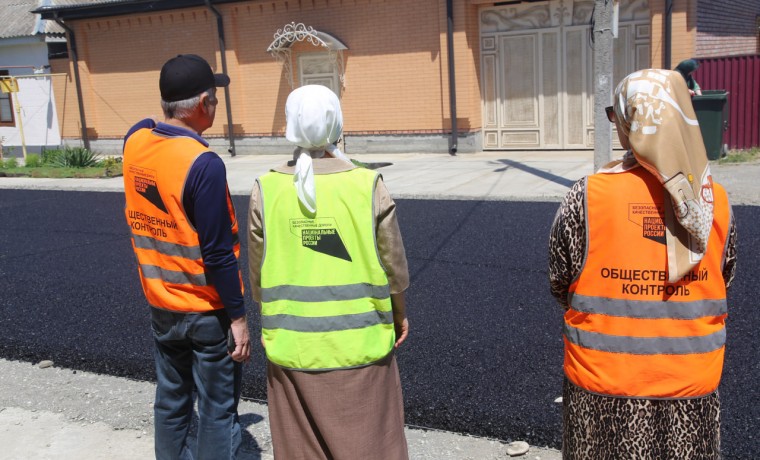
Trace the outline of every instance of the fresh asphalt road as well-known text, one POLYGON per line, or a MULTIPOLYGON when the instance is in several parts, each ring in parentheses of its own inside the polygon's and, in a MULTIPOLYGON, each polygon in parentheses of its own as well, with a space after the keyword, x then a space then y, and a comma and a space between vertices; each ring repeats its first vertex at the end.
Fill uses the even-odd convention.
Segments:
MULTIPOLYGON (((547 277, 547 234, 558 203, 528 202, 398 200, 398 211, 412 278, 407 302, 412 334, 399 352, 408 424, 560 447, 561 432, 561 405, 553 401, 561 394, 562 370, 561 312, 549 293, 547 277)), ((140 287, 123 212, 123 193, 1 190, 0 195, 0 337, 0 357, 33 362, 49 358, 60 366, 146 380, 154 380, 149 314, 140 287)), ((756 458, 760 453, 759 424, 760 338, 755 331, 760 319, 754 276, 760 272, 760 236, 754 229, 760 220, 760 207, 735 206, 740 241, 738 274, 729 296, 730 314, 726 366, 721 387, 724 453, 727 458, 756 458)), ((265 370, 262 350, 257 347, 251 364, 246 367, 244 396, 265 400, 265 370)), ((240 223, 247 222, 247 197, 234 197, 240 223)), ((256 309, 248 299, 253 330, 260 323, 256 309)), ((242 266, 247 283, 247 260, 241 257, 242 266)))

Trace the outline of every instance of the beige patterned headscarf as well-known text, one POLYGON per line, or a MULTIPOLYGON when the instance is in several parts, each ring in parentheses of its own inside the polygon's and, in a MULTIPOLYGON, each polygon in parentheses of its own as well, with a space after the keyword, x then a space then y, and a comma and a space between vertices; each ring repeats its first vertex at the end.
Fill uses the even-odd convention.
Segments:
POLYGON ((704 255, 712 226, 713 210, 712 178, 702 136, 684 79, 678 72, 655 69, 648 69, 629 74, 616 88, 614 106, 619 134, 626 137, 633 155, 638 163, 660 180, 671 199, 672 206, 665 205, 665 217, 669 282, 676 282, 697 265, 704 255))

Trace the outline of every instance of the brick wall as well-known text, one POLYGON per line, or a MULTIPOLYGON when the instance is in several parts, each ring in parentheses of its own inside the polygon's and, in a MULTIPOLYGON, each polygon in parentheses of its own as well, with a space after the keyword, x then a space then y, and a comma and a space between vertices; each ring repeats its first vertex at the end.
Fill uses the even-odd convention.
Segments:
POLYGON ((760 43, 757 19, 760 15, 760 3, 756 0, 700 0, 697 9, 697 19, 698 29, 696 51, 696 57, 711 57, 753 54, 760 53, 760 43))
MULTIPOLYGON (((671 20, 671 56, 670 69, 674 68, 680 61, 694 57, 696 49, 697 25, 696 17, 697 7, 697 0, 673 0, 673 6, 671 20)), ((652 29, 651 64, 657 67, 667 67, 664 62, 665 37, 664 32, 665 25, 664 21, 665 7, 665 0, 650 0, 649 5, 651 17, 652 29)))
MULTIPOLYGON (((454 28, 453 40, 454 52, 456 96, 457 128, 458 132, 475 130, 481 128, 481 108, 479 58, 479 24, 478 7, 467 2, 453 2, 454 28)), ((446 1, 439 1, 439 45, 441 50, 440 77, 442 84, 442 129, 450 132, 451 128, 450 96, 449 87, 447 31, 448 27, 446 5, 446 1)))
MULTIPOLYGON (((215 20, 206 9, 187 9, 174 12, 139 16, 125 16, 73 22, 72 27, 75 31, 79 57, 79 67, 86 121, 91 138, 121 138, 135 121, 150 116, 162 117, 158 80, 160 68, 167 59, 179 53, 194 53, 203 56, 217 69, 222 67, 217 62, 215 20)), ((63 113, 62 131, 64 137, 80 137, 81 133, 72 64, 68 65, 64 62, 52 64, 68 70, 70 76, 66 84, 65 111, 62 111, 59 88, 55 88, 59 114, 63 113)), ((222 127, 220 122, 209 133, 221 133, 222 127)), ((223 99, 219 106, 223 115, 224 105, 223 99)))
MULTIPOLYGON (((248 2, 215 5, 224 18, 233 123, 238 134, 250 136, 283 135, 285 126, 284 103, 291 89, 282 66, 266 52, 275 32, 290 22, 302 23, 335 36, 349 47, 344 53, 346 85, 341 96, 344 114, 344 129, 349 132, 440 133, 450 128, 445 0, 335 0, 267 1, 253 0, 248 2)), ((87 123, 101 139, 122 137, 133 123, 146 116, 161 116, 158 80, 160 68, 167 59, 179 53, 196 53, 207 59, 218 72, 222 69, 216 30, 216 19, 207 8, 190 8, 156 13, 72 21, 79 47, 80 68, 87 123)), ((480 128, 480 101, 477 66, 478 33, 476 7, 465 2, 456 2, 455 21, 455 61, 457 68, 457 105, 460 131, 480 128)), ((65 137, 80 137, 74 83, 70 78, 65 99, 56 88, 65 137)), ((210 137, 224 135, 227 120, 224 95, 220 93, 216 124, 204 134, 210 137)), ((294 73, 297 78, 297 55, 322 50, 300 43, 292 48, 294 73)))
POLYGON ((73 66, 68 59, 51 59, 49 63, 51 67, 50 71, 54 74, 66 74, 66 77, 60 77, 52 78, 52 85, 55 96, 56 112, 58 116, 60 132, 63 138, 76 138, 81 137, 81 128, 76 89, 73 73, 73 66))

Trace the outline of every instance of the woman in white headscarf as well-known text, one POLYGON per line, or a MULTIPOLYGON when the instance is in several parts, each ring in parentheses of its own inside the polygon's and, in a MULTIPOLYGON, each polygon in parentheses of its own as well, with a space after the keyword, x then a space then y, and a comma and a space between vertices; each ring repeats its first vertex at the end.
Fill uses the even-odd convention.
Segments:
POLYGON ((268 404, 274 454, 276 459, 408 459, 401 386, 394 350, 406 340, 409 327, 405 312, 404 292, 409 284, 407 262, 393 202, 378 173, 353 165, 335 145, 342 132, 342 114, 337 96, 325 86, 309 85, 294 90, 286 101, 286 139, 296 145, 293 160, 258 178, 251 194, 249 222, 249 261, 252 296, 262 307, 262 342, 267 355, 268 404))
POLYGON ((563 404, 563 457, 569 459, 608 458, 658 459, 663 458, 720 458, 720 406, 718 392, 725 346, 726 292, 734 276, 736 264, 736 229, 725 191, 712 180, 704 146, 685 82, 678 72, 648 69, 630 74, 615 89, 614 107, 607 107, 608 119, 616 124, 621 145, 628 150, 622 160, 612 162, 593 175, 578 180, 559 207, 550 235, 549 274, 552 293, 565 309, 563 335, 565 346, 563 404))

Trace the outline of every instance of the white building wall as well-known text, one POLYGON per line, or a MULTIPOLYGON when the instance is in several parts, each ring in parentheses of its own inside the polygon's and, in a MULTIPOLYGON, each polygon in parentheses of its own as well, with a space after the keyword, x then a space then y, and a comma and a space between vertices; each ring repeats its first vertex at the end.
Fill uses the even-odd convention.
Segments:
MULTIPOLYGON (((51 79, 57 77, 41 75, 35 78, 18 78, 19 92, 13 95, 15 127, 0 126, 0 137, 5 137, 4 147, 21 147, 22 139, 19 118, 23 125, 23 138, 28 151, 38 151, 40 147, 54 147, 62 144, 51 79), (21 108, 21 117, 17 111, 17 103, 21 108)), ((40 69, 48 65, 47 47, 42 36, 0 40, 0 69, 7 69, 12 76, 33 75, 35 68, 40 69)), ((21 148, 15 148, 17 155, 21 152, 21 148)), ((49 69, 45 68, 43 72, 49 75, 49 69)))

